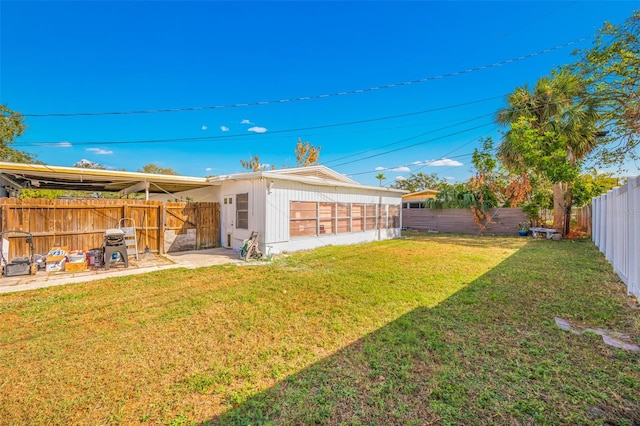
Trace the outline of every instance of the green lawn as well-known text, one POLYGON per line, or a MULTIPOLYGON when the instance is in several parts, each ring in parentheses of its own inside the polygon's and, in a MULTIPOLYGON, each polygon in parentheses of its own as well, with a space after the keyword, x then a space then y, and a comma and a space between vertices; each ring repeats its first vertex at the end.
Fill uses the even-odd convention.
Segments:
POLYGON ((382 424, 640 424, 640 355, 607 347, 595 333, 574 334, 558 329, 553 317, 563 317, 578 326, 603 328, 629 333, 635 343, 640 343, 639 311, 626 296, 626 290, 591 242, 455 236, 409 233, 403 239, 345 247, 332 247, 280 257, 271 265, 240 267, 230 266, 168 271, 0 296, 0 424, 382 424))

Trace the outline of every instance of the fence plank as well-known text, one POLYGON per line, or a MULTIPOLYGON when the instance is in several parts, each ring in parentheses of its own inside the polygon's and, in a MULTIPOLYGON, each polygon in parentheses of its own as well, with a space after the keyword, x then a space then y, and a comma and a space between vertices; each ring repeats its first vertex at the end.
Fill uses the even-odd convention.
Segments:
POLYGON ((411 229, 468 234, 478 234, 517 235, 518 223, 528 221, 526 214, 519 208, 509 208, 491 209, 489 212, 491 218, 491 222, 487 224, 485 231, 481 231, 474 221, 471 209, 409 209, 403 208, 402 213, 402 222, 403 226, 411 229))
MULTIPOLYGON (((163 253, 165 227, 163 202, 153 201, 122 199, 98 199, 94 200, 74 199, 29 199, 1 198, 0 203, 0 222, 2 231, 19 230, 30 232, 34 237, 34 253, 47 253, 52 247, 65 246, 71 250, 76 249, 88 250, 101 247, 106 229, 118 227, 120 220, 126 217, 135 221, 138 251, 143 252, 147 246, 151 252, 163 253)), ((186 218, 188 223, 193 222, 193 228, 204 233, 198 239, 198 247, 207 248, 219 246, 219 203, 171 203, 177 216, 186 218), (194 222, 192 218, 202 218, 203 223, 194 222)), ((23 238, 14 236, 9 238, 10 242, 9 259, 29 255, 23 238)), ((185 226, 177 220, 166 224, 173 229, 180 229, 185 226)))
POLYGON ((640 256, 640 177, 632 177, 623 187, 615 188, 603 195, 592 200, 592 240, 609 261, 620 278, 627 286, 628 292, 640 299, 640 264, 637 260, 640 256))

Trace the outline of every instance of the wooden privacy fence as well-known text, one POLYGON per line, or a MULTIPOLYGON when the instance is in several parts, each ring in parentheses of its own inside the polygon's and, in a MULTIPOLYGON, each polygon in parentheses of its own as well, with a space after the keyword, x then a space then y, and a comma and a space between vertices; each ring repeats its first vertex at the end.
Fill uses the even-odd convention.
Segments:
POLYGON ((529 222, 526 214, 519 208, 509 208, 491 209, 489 213, 491 217, 491 222, 486 225, 486 230, 482 232, 473 219, 473 215, 470 209, 434 209, 424 208, 412 209, 403 208, 402 213, 402 226, 407 228, 421 230, 428 230, 442 232, 469 234, 482 234, 517 235, 518 231, 518 223, 523 222, 529 222))
MULTIPOLYGON (((165 233, 168 229, 171 235, 193 235, 194 245, 181 245, 182 249, 195 249, 215 247, 219 246, 219 203, 167 203, 166 207, 163 202, 125 199, 29 199, 1 198, 0 203, 0 231, 19 230, 30 232, 33 236, 35 253, 46 253, 53 247, 65 246, 72 250, 77 249, 88 250, 101 247, 106 229, 119 227, 121 219, 127 218, 122 226, 130 226, 135 222, 138 253, 142 253, 148 247, 151 252, 165 253, 165 233)), ((9 259, 28 255, 28 249, 24 237, 8 235, 9 243, 9 259)))
POLYGON ((640 177, 632 177, 624 186, 612 189, 604 195, 594 198, 592 202, 592 240, 609 261, 618 275, 627 286, 629 294, 633 294, 636 298, 640 298, 640 238, 640 177))
POLYGON ((197 250, 215 247, 218 247, 220 242, 220 207, 218 203, 202 202, 187 203, 179 202, 167 202, 164 207, 165 211, 165 227, 164 252, 174 252, 188 250, 197 250))
POLYGON ((588 235, 592 235, 592 205, 591 204, 574 209, 577 226, 581 229, 585 231, 588 235))

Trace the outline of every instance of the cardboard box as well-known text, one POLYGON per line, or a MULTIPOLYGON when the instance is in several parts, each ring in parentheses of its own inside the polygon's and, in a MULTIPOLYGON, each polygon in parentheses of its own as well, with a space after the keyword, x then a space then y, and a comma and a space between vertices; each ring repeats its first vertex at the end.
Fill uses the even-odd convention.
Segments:
POLYGON ((47 272, 59 272, 65 270, 66 258, 63 256, 47 256, 45 270, 47 272))
POLYGON ((48 255, 66 255, 68 251, 68 246, 63 246, 59 247, 52 247, 48 253, 48 255))
POLYGON ((65 272, 74 272, 83 271, 87 270, 87 263, 85 262, 66 262, 65 267, 65 272))

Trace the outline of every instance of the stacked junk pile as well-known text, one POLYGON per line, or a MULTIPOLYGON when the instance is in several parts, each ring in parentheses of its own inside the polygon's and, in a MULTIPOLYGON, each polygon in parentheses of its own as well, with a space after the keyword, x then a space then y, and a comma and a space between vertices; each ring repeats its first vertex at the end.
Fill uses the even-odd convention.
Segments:
POLYGON ((0 232, 0 266, 2 270, 1 276, 8 277, 26 275, 35 275, 40 269, 49 272, 78 272, 96 268, 109 269, 113 266, 122 266, 127 269, 129 265, 129 255, 133 255, 137 258, 137 241, 135 237, 135 226, 107 229, 104 233, 102 247, 86 250, 69 250, 69 246, 52 247, 47 254, 34 254, 33 234, 25 231, 15 230, 0 232), (9 260, 9 247, 10 241, 15 241, 20 246, 26 247, 26 252, 20 256, 9 260))

